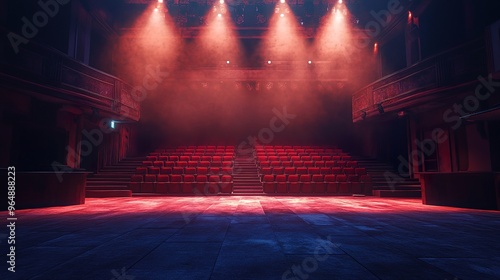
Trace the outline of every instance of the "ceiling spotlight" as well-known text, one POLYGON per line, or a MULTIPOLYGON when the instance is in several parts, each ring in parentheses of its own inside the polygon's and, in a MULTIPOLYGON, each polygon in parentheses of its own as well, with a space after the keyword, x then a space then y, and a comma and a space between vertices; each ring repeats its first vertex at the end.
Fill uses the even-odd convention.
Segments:
POLYGON ((272 63, 271 60, 268 60, 267 63, 270 64, 272 63))

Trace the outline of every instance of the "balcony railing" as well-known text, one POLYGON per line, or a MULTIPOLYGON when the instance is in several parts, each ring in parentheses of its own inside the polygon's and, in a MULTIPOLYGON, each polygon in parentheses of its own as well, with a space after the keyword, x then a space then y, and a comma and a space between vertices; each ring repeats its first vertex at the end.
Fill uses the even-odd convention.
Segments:
POLYGON ((10 46, 3 40, 4 44, 0 48, 0 77, 3 86, 31 93, 41 94, 86 105, 119 115, 124 119, 136 120, 140 119, 140 104, 131 95, 132 87, 118 78, 81 63, 56 50, 31 42, 21 47, 19 53, 15 54, 10 50, 10 46))
MULTIPOLYGON (((405 106, 414 105, 422 97, 427 94, 434 94, 435 99, 439 97, 438 93, 452 87, 473 82, 480 75, 487 73, 485 44, 482 38, 467 43, 422 61, 416 64, 382 78, 364 87, 353 94, 352 101, 352 109, 353 123, 378 114, 381 105, 386 113, 405 106)), ((426 100, 429 100, 428 95, 426 100)))

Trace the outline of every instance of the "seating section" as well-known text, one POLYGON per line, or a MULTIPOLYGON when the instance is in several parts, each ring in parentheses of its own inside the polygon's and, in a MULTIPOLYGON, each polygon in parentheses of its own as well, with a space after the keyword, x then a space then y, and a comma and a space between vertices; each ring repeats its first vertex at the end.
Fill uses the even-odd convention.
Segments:
POLYGON ((255 155, 263 187, 265 193, 271 194, 275 193, 280 194, 304 194, 347 195, 358 194, 371 195, 371 191, 372 187, 371 178, 367 173, 365 168, 359 167, 357 161, 352 159, 352 156, 335 147, 305 146, 257 146, 255 150, 255 155))
POLYGON ((233 170, 235 151, 234 146, 183 146, 175 148, 160 149, 149 154, 143 162, 141 166, 136 168, 136 174, 132 176, 130 184, 131 190, 136 193, 188 194, 203 195, 230 194, 233 188, 233 170))

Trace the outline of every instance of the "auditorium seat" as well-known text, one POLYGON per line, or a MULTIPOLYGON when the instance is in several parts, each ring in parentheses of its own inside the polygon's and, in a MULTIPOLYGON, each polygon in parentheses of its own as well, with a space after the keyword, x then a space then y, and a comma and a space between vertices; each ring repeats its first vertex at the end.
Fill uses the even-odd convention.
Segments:
POLYGON ((276 175, 276 193, 286 193, 288 192, 287 183, 287 179, 286 175, 276 175))
POLYGON ((169 177, 169 175, 161 174, 157 176, 156 191, 158 193, 168 193, 169 177))
POLYGON ((274 175, 264 175, 263 180, 263 189, 265 193, 275 193, 275 187, 276 185, 274 181, 274 175))
POLYGON ((323 167, 321 168, 320 169, 320 173, 324 175, 329 174, 331 174, 332 173, 331 168, 327 167, 323 167))
POLYGON ((135 174, 137 174, 144 175, 148 173, 148 168, 146 167, 137 167, 136 170, 135 174))
POLYGON ((279 167, 275 167, 273 168, 273 172, 275 175, 279 175, 284 174, 284 167, 280 166, 279 167))
POLYGON ((184 167, 179 167, 177 166, 172 169, 172 174, 184 174, 184 167))
POLYGON ((326 190, 324 180, 324 176, 320 174, 314 174, 316 175, 312 175, 312 184, 313 192, 316 193, 325 193, 326 190))
POLYGON ((194 175, 189 174, 185 174, 184 177, 182 185, 182 192, 185 193, 193 193, 193 189, 195 185, 195 179, 194 175))
POLYGON ((170 176, 170 183, 168 186, 168 192, 171 193, 179 193, 181 192, 182 176, 182 175, 177 174, 173 174, 171 175, 170 176))
POLYGON ((309 173, 308 172, 306 167, 298 167, 296 170, 296 174, 300 175, 305 174, 309 173))
POLYGON ((155 183, 157 179, 157 176, 154 174, 148 174, 144 175, 144 181, 141 185, 141 192, 145 192, 150 193, 155 192, 155 183))
POLYGON ((304 167, 314 167, 315 163, 314 165, 314 161, 304 161, 304 167))
POLYGON ((196 177, 195 188, 195 189, 194 193, 197 195, 201 195, 205 193, 205 189, 208 189, 208 176, 203 174, 203 175, 198 174, 196 177))
POLYGON ((200 161, 198 166, 201 167, 207 167, 207 169, 210 165, 210 162, 208 161, 202 161, 204 160, 200 161))
POLYGON ((165 161, 164 163, 164 167, 171 167, 171 168, 175 167, 175 162, 173 161, 165 161))
POLYGON ((315 163, 315 167, 325 167, 325 161, 323 161, 319 160, 321 161, 316 161, 315 163))
POLYGON ((184 171, 185 174, 189 174, 192 175, 196 174, 196 168, 194 167, 186 167, 184 171))
POLYGON ((134 174, 131 178, 131 181, 129 185, 132 192, 136 192, 134 193, 140 192, 142 181, 143 183, 143 175, 138 174, 134 174))
POLYGON ((336 180, 338 184, 338 193, 343 194, 349 194, 351 193, 350 186, 350 182, 349 184, 347 175, 343 174, 341 174, 336 176, 336 180))
POLYGON ((232 193, 233 187, 233 180, 231 175, 222 175, 221 179, 221 183, 220 192, 223 193, 229 194, 232 193))
POLYGON ((335 175, 331 174, 327 174, 329 175, 325 175, 324 179, 326 184, 326 192, 329 193, 337 193, 338 191, 338 184, 337 184, 335 179, 335 175))
POLYGON ((210 175, 209 179, 209 183, 207 193, 207 195, 211 195, 218 194, 220 190, 220 183, 221 185, 220 176, 218 175, 210 175))
POLYGON ((313 191, 312 185, 311 182, 311 175, 309 174, 302 174, 304 175, 300 175, 300 188, 302 193, 312 193, 313 191))
POLYGON ((172 174, 172 168, 170 167, 161 167, 160 170, 160 174, 172 174))
POLYGON ((293 174, 288 176, 288 192, 291 193, 299 193, 300 191, 299 175, 297 174, 293 174))

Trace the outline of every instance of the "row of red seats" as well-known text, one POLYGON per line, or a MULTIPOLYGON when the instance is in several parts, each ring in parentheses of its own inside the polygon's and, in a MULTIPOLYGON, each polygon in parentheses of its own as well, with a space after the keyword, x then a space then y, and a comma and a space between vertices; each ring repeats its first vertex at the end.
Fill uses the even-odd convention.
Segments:
POLYGON ((130 185, 133 192, 164 193, 185 193, 201 195, 224 193, 230 194, 232 192, 233 184, 232 175, 209 175, 211 176, 203 175, 156 175, 149 174, 147 175, 133 175, 130 185))
POLYGON ((366 168, 358 168, 348 167, 344 168, 338 167, 320 167, 322 168, 314 167, 297 167, 299 168, 291 167, 268 167, 260 169, 261 175, 269 175, 276 174, 274 175, 289 174, 296 174, 300 175, 305 174, 312 174, 310 175, 319 174, 338 174, 353 175, 357 175, 362 176, 367 174, 366 168))
POLYGON ((367 175, 357 176, 359 175, 336 175, 330 174, 326 175, 318 174, 313 175, 307 174, 300 175, 296 174, 291 175, 265 175, 263 179, 263 187, 265 193, 319 193, 342 194, 363 194, 368 195, 371 190, 371 178, 367 175))
POLYGON ((358 161, 292 161, 263 161, 258 163, 259 168, 272 167, 358 167, 358 161))
POLYGON ((136 167, 136 174, 139 175, 151 174, 155 175, 162 174, 190 174, 194 175, 199 174, 199 175, 212 174, 227 174, 231 175, 233 172, 233 167, 182 167, 176 166, 178 167, 136 167))
POLYGON ((234 159, 234 155, 206 156, 189 155, 175 156, 172 155, 168 156, 160 156, 150 155, 146 157, 146 161, 233 161, 234 159))
POLYGON ((232 167, 233 165, 233 161, 177 161, 143 161, 142 164, 143 167, 199 167, 232 167))
POLYGON ((266 161, 320 161, 349 161, 353 158, 350 156, 340 156, 322 155, 324 156, 316 155, 311 156, 309 155, 305 155, 301 156, 297 155, 293 156, 283 155, 285 156, 257 156, 257 162, 266 161))

